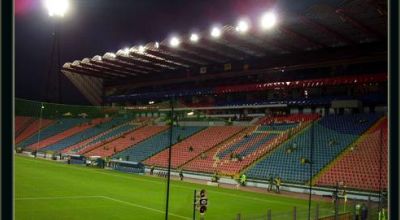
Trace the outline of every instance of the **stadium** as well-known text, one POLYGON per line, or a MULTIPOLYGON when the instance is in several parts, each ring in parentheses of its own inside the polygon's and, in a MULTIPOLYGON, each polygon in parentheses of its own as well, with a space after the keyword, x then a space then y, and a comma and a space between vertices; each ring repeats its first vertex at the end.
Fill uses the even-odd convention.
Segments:
POLYGON ((60 91, 47 90, 49 96, 58 96, 58 100, 32 100, 15 98, 15 219, 257 219, 271 220, 387 219, 388 161, 388 134, 387 5, 385 1, 354 0, 332 0, 309 4, 302 12, 284 10, 277 4, 262 13, 240 18, 231 24, 212 25, 209 29, 170 35, 166 38, 87 57, 77 57, 60 65, 59 73, 75 87, 91 105, 63 104, 60 91))

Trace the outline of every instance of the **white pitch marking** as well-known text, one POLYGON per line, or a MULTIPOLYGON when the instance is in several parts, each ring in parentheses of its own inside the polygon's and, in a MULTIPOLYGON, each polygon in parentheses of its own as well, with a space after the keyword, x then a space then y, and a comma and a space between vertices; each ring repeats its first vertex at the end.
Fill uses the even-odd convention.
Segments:
POLYGON ((89 198, 87 199, 94 198, 103 198, 103 196, 57 196, 53 197, 25 197, 15 198, 15 200, 46 200, 63 199, 82 199, 89 198))
MULTIPOLYGON (((157 184, 162 184, 162 182, 145 179, 138 178, 132 175, 133 176, 125 176, 117 175, 109 173, 82 168, 70 166, 63 166, 73 169, 90 172, 102 174, 121 178, 128 179, 134 179, 139 181, 156 183, 157 184)), ((276 200, 263 199, 254 197, 240 195, 227 193, 225 192, 221 192, 213 190, 208 189, 208 192, 211 192, 228 196, 240 198, 245 198, 251 200, 266 202, 277 204, 283 204, 287 205, 288 204, 284 202, 280 202, 276 200)), ((180 186, 175 185, 172 187, 188 189, 192 190, 193 188, 192 187, 180 186)), ((35 160, 26 159, 24 158, 23 160, 31 161, 35 161, 36 162, 35 160)), ((56 166, 62 164, 54 164, 50 162, 48 163, 56 166)), ((306 206, 305 204, 304 207, 306 206)))
MULTIPOLYGON (((118 202, 124 204, 136 207, 145 209, 156 212, 161 213, 165 213, 165 211, 163 211, 149 207, 140 205, 135 203, 125 201, 113 198, 106 196, 102 196, 103 198, 108 199, 112 201, 118 202)), ((190 218, 176 214, 169 212, 169 215, 177 217, 184 219, 186 219, 190 220, 193 218, 190 218)))

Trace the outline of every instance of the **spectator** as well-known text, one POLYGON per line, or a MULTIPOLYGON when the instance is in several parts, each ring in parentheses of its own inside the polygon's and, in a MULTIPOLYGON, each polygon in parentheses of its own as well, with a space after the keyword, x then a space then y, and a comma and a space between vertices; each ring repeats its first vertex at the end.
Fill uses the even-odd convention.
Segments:
POLYGON ((203 152, 202 151, 201 158, 202 159, 206 159, 207 157, 207 155, 203 152))
POLYGON ((188 150, 189 152, 193 152, 193 147, 191 145, 188 150))

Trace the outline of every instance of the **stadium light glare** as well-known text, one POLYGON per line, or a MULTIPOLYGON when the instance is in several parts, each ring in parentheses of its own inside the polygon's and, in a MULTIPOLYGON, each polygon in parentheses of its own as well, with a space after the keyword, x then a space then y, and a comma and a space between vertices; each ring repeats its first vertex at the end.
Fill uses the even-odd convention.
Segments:
POLYGON ((199 39, 199 35, 195 33, 192 33, 190 37, 191 42, 198 42, 199 39))
POLYGON ((241 21, 240 19, 235 29, 238 32, 245 33, 249 30, 250 26, 249 22, 243 19, 241 21))
POLYGON ((160 45, 159 46, 159 42, 155 42, 154 46, 156 46, 154 47, 158 49, 160 45))
POLYGON ((275 26, 276 22, 276 15, 274 13, 270 12, 266 12, 266 13, 262 15, 260 22, 260 25, 263 30, 267 30, 270 29, 275 26))
POLYGON ((113 58, 116 58, 116 54, 110 52, 106 54, 109 54, 107 55, 113 58))
POLYGON ((49 16, 51 17, 55 16, 60 17, 64 17, 69 8, 69 0, 44 0, 45 7, 47 8, 49 16))
POLYGON ((170 45, 173 47, 178 47, 181 42, 179 38, 175 36, 176 37, 172 37, 170 40, 170 45))
POLYGON ((194 115, 194 112, 192 111, 190 112, 188 112, 187 115, 190 116, 194 115))
POLYGON ((219 38, 220 37, 222 33, 220 29, 217 27, 213 27, 211 31, 211 36, 215 38, 219 38))
POLYGON ((140 53, 144 53, 146 49, 143 45, 140 45, 138 49, 139 54, 140 53))
POLYGON ((126 55, 129 55, 130 49, 127 47, 123 49, 123 53, 126 55))
POLYGON ((150 101, 148 102, 150 105, 156 103, 154 101, 150 101))

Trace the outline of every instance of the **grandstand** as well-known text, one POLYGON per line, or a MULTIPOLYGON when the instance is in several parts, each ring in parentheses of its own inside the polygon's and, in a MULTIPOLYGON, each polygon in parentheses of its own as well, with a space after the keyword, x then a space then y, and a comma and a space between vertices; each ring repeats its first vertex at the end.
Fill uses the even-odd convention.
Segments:
MULTIPOLYGON (((142 192, 138 186, 155 190, 153 184, 163 184, 167 175, 177 179, 179 174, 186 183, 176 183, 173 195, 186 203, 174 208, 176 218, 190 219, 193 189, 200 187, 190 183, 208 185, 217 201, 219 195, 230 196, 236 193, 223 188, 266 193, 271 180, 279 177, 282 182, 282 196, 274 201, 286 208, 295 206, 288 197, 304 199, 308 195, 310 207, 323 207, 320 212, 328 215, 342 213, 345 217, 354 216, 354 205, 361 202, 376 210, 385 207, 384 193, 388 186, 388 148, 386 19, 384 15, 376 12, 379 4, 361 0, 339 2, 334 0, 337 4, 326 7, 316 4, 300 14, 287 12, 293 18, 279 23, 277 28, 267 33, 257 30, 241 33, 240 28, 229 25, 219 27, 217 36, 206 31, 197 32, 201 37, 197 43, 184 34, 165 39, 65 63, 61 71, 93 106, 68 105, 17 99, 15 114, 15 147, 18 154, 34 157, 44 157, 70 164, 76 162, 90 166, 102 162, 101 170, 86 169, 94 175, 81 192, 102 194, 95 199, 104 200, 109 190, 115 197, 114 202, 154 211, 161 204, 159 190, 142 192), (143 197, 126 203, 124 199, 132 197, 125 192, 143 193, 143 197), (325 197, 334 200, 340 190, 341 194, 334 208, 325 197), (123 176, 122 180, 106 179, 123 176), (246 184, 239 182, 246 176, 246 184), (109 177, 100 178, 99 173, 109 177), (122 188, 109 188, 114 185, 122 188)), ((244 197, 246 207, 253 212, 262 203, 262 209, 270 207, 255 195, 244 197)), ((222 205, 214 203, 219 211, 237 206, 221 200, 222 205)), ((299 211, 300 220, 311 216, 310 210, 299 211)), ((60 174, 59 180, 77 187, 75 180, 63 179, 60 174)), ((292 219, 283 214, 273 219, 292 219)), ((271 219, 263 216, 243 219, 271 219)), ((209 219, 220 219, 214 212, 209 219)), ((70 165, 79 170, 86 170, 80 166, 70 165)), ((224 219, 234 219, 235 215, 230 215, 224 219)), ((52 171, 65 168, 61 165, 52 171)), ((280 209, 275 203, 271 208, 280 209)), ((311 215, 319 215, 318 209, 311 215)), ((137 218, 144 219, 149 216, 144 215, 137 218)), ((68 175, 76 171, 64 172, 68 175)), ((29 162, 20 159, 22 164, 29 162)), ((76 190, 72 187, 64 190, 76 190)))

